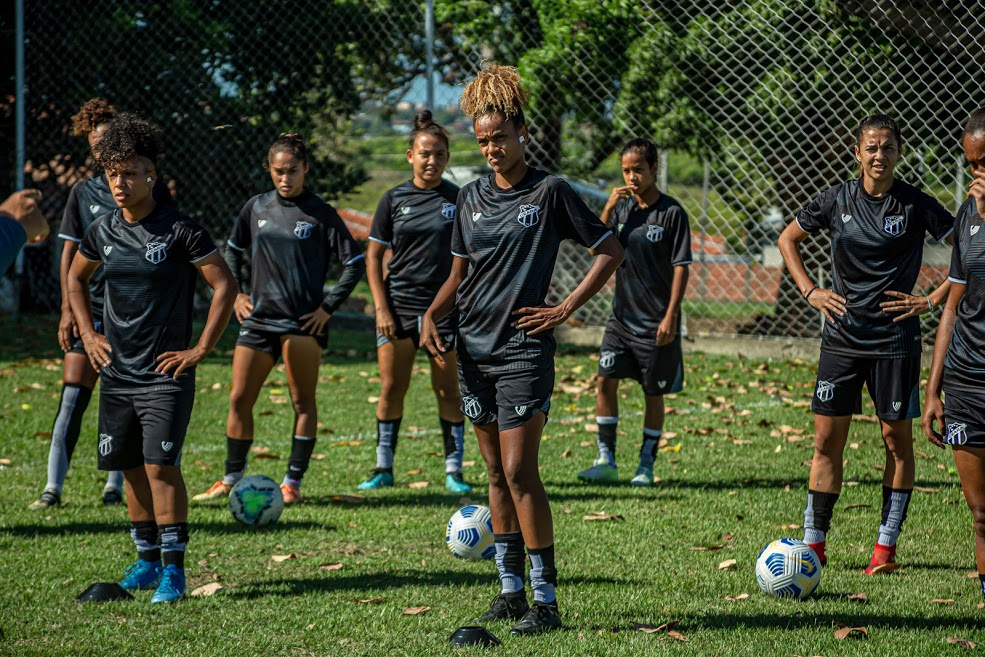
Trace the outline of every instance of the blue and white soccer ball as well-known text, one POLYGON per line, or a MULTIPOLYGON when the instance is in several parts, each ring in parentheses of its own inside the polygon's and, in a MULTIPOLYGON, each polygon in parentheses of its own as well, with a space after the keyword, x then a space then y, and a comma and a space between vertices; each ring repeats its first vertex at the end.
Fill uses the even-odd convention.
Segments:
POLYGON ((756 579, 763 592, 776 597, 788 597, 804 599, 811 595, 818 586, 821 576, 820 560, 814 550, 802 541, 790 538, 781 538, 767 545, 759 555, 756 565, 756 579))
POLYGON ((494 540, 490 508, 480 505, 468 505, 455 512, 448 522, 445 539, 448 547, 455 556, 463 559, 475 561, 492 558, 495 554, 494 540))
POLYGON ((245 477, 235 484, 230 492, 228 506, 234 518, 242 524, 254 526, 263 526, 276 522, 282 513, 284 506, 283 496, 279 486, 274 480, 262 475, 251 475, 245 477))

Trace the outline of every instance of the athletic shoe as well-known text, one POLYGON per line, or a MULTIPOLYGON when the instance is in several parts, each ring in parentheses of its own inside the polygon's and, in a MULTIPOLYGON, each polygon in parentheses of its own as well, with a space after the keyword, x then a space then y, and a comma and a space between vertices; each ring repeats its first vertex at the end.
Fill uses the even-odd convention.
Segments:
POLYGON ((362 482, 357 486, 358 490, 371 490, 386 487, 390 487, 394 486, 394 478, 392 472, 380 471, 376 471, 370 478, 362 482))
POLYGON ((519 636, 524 635, 534 635, 562 628, 561 621, 556 601, 551 603, 536 602, 523 617, 517 625, 512 628, 511 634, 519 636))
POLYGON ((899 568, 899 564, 895 562, 895 558, 896 546, 886 546, 877 542, 868 566, 864 571, 866 575, 883 574, 891 573, 899 568))
POLYGON ((186 588, 186 581, 184 569, 180 568, 173 564, 169 564, 162 569, 160 579, 160 583, 151 599, 151 604, 162 603, 168 603, 175 602, 184 596, 186 588))
POLYGON ((618 473, 617 466, 603 458, 599 458, 594 461, 593 466, 578 473, 578 479, 586 482, 613 483, 617 481, 618 477, 618 473))
POLYGON ((60 505, 60 495, 55 489, 46 489, 40 496, 40 497, 29 505, 29 510, 42 510, 60 505))
POLYGON ((221 498, 228 497, 231 490, 232 486, 220 480, 214 483, 206 492, 196 495, 192 499, 193 502, 203 502, 221 498))
POLYGON ((499 594, 493 598, 489 610, 479 617, 475 619, 476 623, 504 620, 518 621, 528 612, 529 608, 525 591, 522 590, 515 593, 505 594, 499 594))
POLYGON ((643 487, 652 485, 653 481, 653 472, 652 468, 643 465, 639 465, 634 476, 630 481, 630 485, 643 487))
POLYGON ((289 505, 297 503, 301 501, 302 497, 299 487, 288 484, 281 484, 280 489, 282 493, 284 505, 289 505))
POLYGON ((119 583, 120 587, 128 591, 137 590, 144 590, 156 587, 161 579, 162 568, 160 560, 152 562, 139 559, 124 570, 125 576, 119 583))
POLYGON ((814 550, 817 555, 819 559, 820 565, 823 567, 827 565, 827 561, 825 549, 826 547, 826 542, 824 541, 814 543, 807 543, 808 546, 814 550))
POLYGON ((102 501, 104 506, 114 506, 122 504, 124 500, 122 491, 110 487, 103 490, 102 501))
POLYGON ((461 472, 446 473, 445 487, 453 493, 460 494, 466 494, 472 492, 472 486, 464 481, 463 477, 461 472))

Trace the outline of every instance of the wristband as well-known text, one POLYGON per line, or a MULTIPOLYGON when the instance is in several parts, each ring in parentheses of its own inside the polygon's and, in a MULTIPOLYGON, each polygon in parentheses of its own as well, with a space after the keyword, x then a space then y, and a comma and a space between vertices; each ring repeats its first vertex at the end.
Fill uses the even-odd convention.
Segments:
POLYGON ((804 295, 804 300, 808 300, 812 293, 818 289, 816 285, 804 295))
POLYGON ((928 294, 925 298, 926 298, 929 308, 929 309, 931 313, 935 312, 936 309, 929 296, 928 294))

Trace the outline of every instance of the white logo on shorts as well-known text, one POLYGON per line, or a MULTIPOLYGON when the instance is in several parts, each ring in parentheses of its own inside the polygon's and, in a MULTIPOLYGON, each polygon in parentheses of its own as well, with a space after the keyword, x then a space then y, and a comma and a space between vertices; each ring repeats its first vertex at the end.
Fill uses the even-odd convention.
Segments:
POLYGON ((884 231, 888 234, 895 237, 903 233, 906 226, 905 215, 892 215, 884 217, 884 231))
POLYGON ((472 219, 473 223, 477 223, 480 219, 481 217, 481 213, 479 212, 473 212, 472 215, 472 219))
POLYGON ((604 369, 609 369, 614 365, 616 356, 615 352, 611 351, 602 351, 600 353, 599 366, 604 369))
POLYGON ((174 443, 170 441, 162 441, 161 445, 164 451, 166 452, 170 452, 174 445, 174 443))
POLYGON ((112 452, 112 446, 113 436, 105 433, 100 433, 99 435, 98 450, 100 455, 106 457, 112 452))
POLYGON ((401 208, 401 212, 405 215, 410 213, 411 209, 410 207, 405 206, 401 208))
POLYGON ((818 381, 816 395, 819 400, 823 402, 829 402, 833 397, 834 384, 826 381, 818 381))
POLYGON ((520 206, 517 221, 525 228, 530 228, 538 224, 540 220, 539 214, 540 210, 538 206, 530 204, 524 204, 520 206))
POLYGON ((970 235, 972 236, 976 235, 979 230, 981 226, 980 225, 970 226, 970 235))
POLYGON ((456 205, 451 203, 442 203, 441 213, 444 219, 450 221, 454 220, 455 216, 456 209, 456 205))
POLYGON ((145 256, 148 261, 154 264, 159 264, 165 260, 167 256, 167 244, 165 243, 152 242, 146 244, 146 252, 145 256))
POLYGON ((515 406, 514 410, 518 416, 523 417, 526 413, 528 409, 528 405, 523 405, 519 406, 515 406))
POLYGON ((302 240, 306 239, 310 236, 313 224, 307 221, 299 220, 297 222, 293 232, 298 239, 302 240))
POLYGON ((258 228, 262 228, 267 222, 267 220, 265 219, 259 219, 257 223, 258 227, 258 228))
POLYGON ((664 227, 657 225, 648 225, 647 229, 646 238, 650 241, 654 243, 661 241, 664 231, 664 227))
POLYGON ((482 408, 477 398, 473 396, 468 396, 463 399, 463 413, 471 419, 478 418, 482 411, 482 408))
POLYGON ((658 387, 663 388, 666 386, 667 382, 666 380, 662 380, 657 382, 658 383, 658 387))
POLYGON ((893 409, 894 411, 898 412, 900 409, 902 404, 901 401, 895 401, 892 403, 893 409))
POLYGON ((249 334, 251 332, 248 330, 240 330, 239 333, 240 336, 244 336, 249 334))
POLYGON ((967 443, 968 437, 966 431, 967 425, 964 423, 953 423, 947 425, 947 430, 945 440, 946 443, 953 445, 963 445, 967 443))
POLYGON ((852 215, 850 214, 841 214, 841 219, 843 223, 846 223, 852 220, 852 215))
POLYGON ((104 246, 103 248, 104 254, 108 256, 111 252, 113 248, 112 246, 104 246))

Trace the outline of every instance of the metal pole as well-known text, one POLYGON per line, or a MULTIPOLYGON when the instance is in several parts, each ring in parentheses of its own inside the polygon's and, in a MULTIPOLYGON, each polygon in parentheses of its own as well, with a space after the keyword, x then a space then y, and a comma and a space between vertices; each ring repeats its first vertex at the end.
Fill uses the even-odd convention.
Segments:
POLYGON ((707 268, 705 263, 706 255, 706 244, 710 181, 710 163, 706 160, 704 163, 704 167, 702 190, 702 199, 700 223, 701 228, 699 260, 701 264, 701 276, 699 280, 699 298, 704 301, 707 294, 707 284, 706 280, 707 272, 707 268))
MULTIPOLYGON (((23 0, 16 0, 15 19, 15 84, 16 88, 15 113, 15 142, 16 158, 15 186, 18 191, 25 188, 25 106, 26 102, 24 62, 24 45, 25 37, 23 0)), ((22 288, 24 276, 24 258, 23 250, 17 256, 15 266, 15 299, 13 315, 16 318, 20 306, 22 288)))
POLYGON ((434 59, 434 0, 426 0, 425 30, 426 54, 427 88, 427 105, 429 110, 434 111, 435 103, 434 59))

